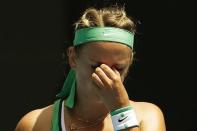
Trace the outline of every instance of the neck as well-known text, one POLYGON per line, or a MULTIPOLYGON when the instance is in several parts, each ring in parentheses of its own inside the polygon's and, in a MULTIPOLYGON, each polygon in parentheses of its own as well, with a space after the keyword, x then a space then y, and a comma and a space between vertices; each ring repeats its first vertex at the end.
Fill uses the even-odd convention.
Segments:
POLYGON ((75 106, 73 110, 72 110, 74 114, 75 115, 80 118, 86 120, 90 121, 94 121, 99 119, 102 118, 104 119, 107 115, 109 111, 107 109, 103 103, 97 95, 92 90, 90 91, 86 90, 85 93, 82 88, 78 88, 77 91, 77 98, 75 106))

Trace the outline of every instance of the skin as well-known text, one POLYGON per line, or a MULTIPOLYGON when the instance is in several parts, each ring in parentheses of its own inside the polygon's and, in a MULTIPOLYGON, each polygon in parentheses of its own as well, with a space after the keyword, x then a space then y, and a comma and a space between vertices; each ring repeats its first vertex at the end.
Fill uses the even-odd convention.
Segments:
MULTIPOLYGON (((128 95, 123 84, 123 82, 127 74, 129 67, 130 67, 133 54, 131 53, 131 49, 126 46, 126 45, 109 42, 96 42, 98 43, 89 44, 85 45, 80 51, 77 55, 73 47, 69 47, 68 53, 70 66, 77 72, 77 91, 77 101, 76 105, 74 109, 69 109, 65 108, 65 124, 68 131, 70 123, 73 123, 78 126, 88 126, 89 124, 78 120, 77 118, 82 118, 90 121, 94 121, 98 119, 103 117, 102 121, 98 124, 94 126, 79 130, 82 131, 112 131, 113 128, 110 116, 108 113, 116 109, 130 105, 134 108, 137 118, 140 123, 140 127, 126 129, 125 131, 166 131, 165 123, 163 113, 157 105, 151 103, 143 102, 135 102, 129 99, 128 95)), ((16 127, 15 131, 50 131, 51 120, 51 116, 53 109, 53 105, 32 111, 24 116, 19 122, 16 127)), ((137 88, 132 86, 128 88, 137 88)))

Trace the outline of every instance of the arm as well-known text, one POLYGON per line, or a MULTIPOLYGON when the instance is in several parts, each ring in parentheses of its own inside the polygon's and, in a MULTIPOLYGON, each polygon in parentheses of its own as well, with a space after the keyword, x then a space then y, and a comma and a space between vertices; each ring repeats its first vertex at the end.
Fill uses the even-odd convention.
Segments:
MULTIPOLYGON (((98 90, 98 93, 101 97, 107 108, 110 110, 118 109, 119 108, 130 105, 129 102, 129 98, 127 93, 125 89, 123 83, 122 85, 121 77, 118 71, 114 70, 103 64, 98 68, 96 69, 95 73, 93 73, 92 77, 94 82, 95 82, 98 87, 97 92, 98 90)), ((143 114, 142 115, 142 120, 139 128, 129 128, 124 131, 166 131, 166 129, 163 114, 160 109, 156 105, 149 103, 143 103, 142 105, 141 103, 140 109, 143 114)))
POLYGON ((23 116, 18 123, 15 129, 15 131, 33 131, 36 121, 41 111, 42 110, 36 110, 32 111, 23 116))
POLYGON ((163 114, 160 108, 157 106, 151 103, 147 103, 143 102, 140 104, 140 108, 142 109, 141 113, 142 112, 143 117, 139 128, 135 127, 137 128, 129 128, 122 131, 166 131, 165 122, 163 114))
POLYGON ((144 117, 141 124, 141 131, 166 131, 165 121, 164 116, 160 108, 156 105, 149 103, 144 103, 143 105, 145 110, 143 111, 144 117))
MULTIPOLYGON (((93 81, 95 82, 98 87, 97 89, 98 93, 106 106, 110 112, 112 112, 123 107, 126 107, 130 105, 130 101, 127 93, 122 82, 123 73, 122 75, 115 69, 112 70, 111 68, 104 64, 100 65, 102 66, 96 68, 95 73, 92 74, 93 81)), ((123 131, 139 131, 139 127, 134 127, 136 128, 129 128, 123 131)), ((116 119, 117 118, 115 114, 114 115, 115 117, 113 118, 116 119)), ((117 111, 118 112, 121 110, 117 111)))
POLYGON ((19 122, 18 123, 15 129, 15 131, 32 131, 32 127, 30 123, 30 121, 29 114, 28 114, 24 116, 23 116, 19 122))

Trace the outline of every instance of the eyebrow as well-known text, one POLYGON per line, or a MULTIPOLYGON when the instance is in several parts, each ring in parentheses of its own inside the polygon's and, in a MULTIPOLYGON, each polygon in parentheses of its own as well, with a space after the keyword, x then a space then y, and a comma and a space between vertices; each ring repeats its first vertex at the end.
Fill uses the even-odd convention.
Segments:
MULTIPOLYGON (((117 63, 113 65, 117 66, 116 67, 124 68, 128 65, 127 64, 123 63, 117 63)), ((90 59, 90 60, 98 65, 105 64, 105 63, 100 62, 90 59)))

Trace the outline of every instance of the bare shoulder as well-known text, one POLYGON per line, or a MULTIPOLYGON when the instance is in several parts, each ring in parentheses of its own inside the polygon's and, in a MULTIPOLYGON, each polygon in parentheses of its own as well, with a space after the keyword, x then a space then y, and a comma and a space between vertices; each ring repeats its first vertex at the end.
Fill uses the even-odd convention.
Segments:
POLYGON ((50 124, 52 115, 53 105, 49 105, 49 106, 39 109, 38 109, 31 111, 23 116, 18 123, 15 129, 15 131, 36 131, 43 130, 48 131, 48 130, 50 131, 50 124))
POLYGON ((160 107, 155 104, 146 102, 131 102, 135 109, 137 114, 140 121, 140 123, 141 131, 166 131, 164 115, 160 107))

